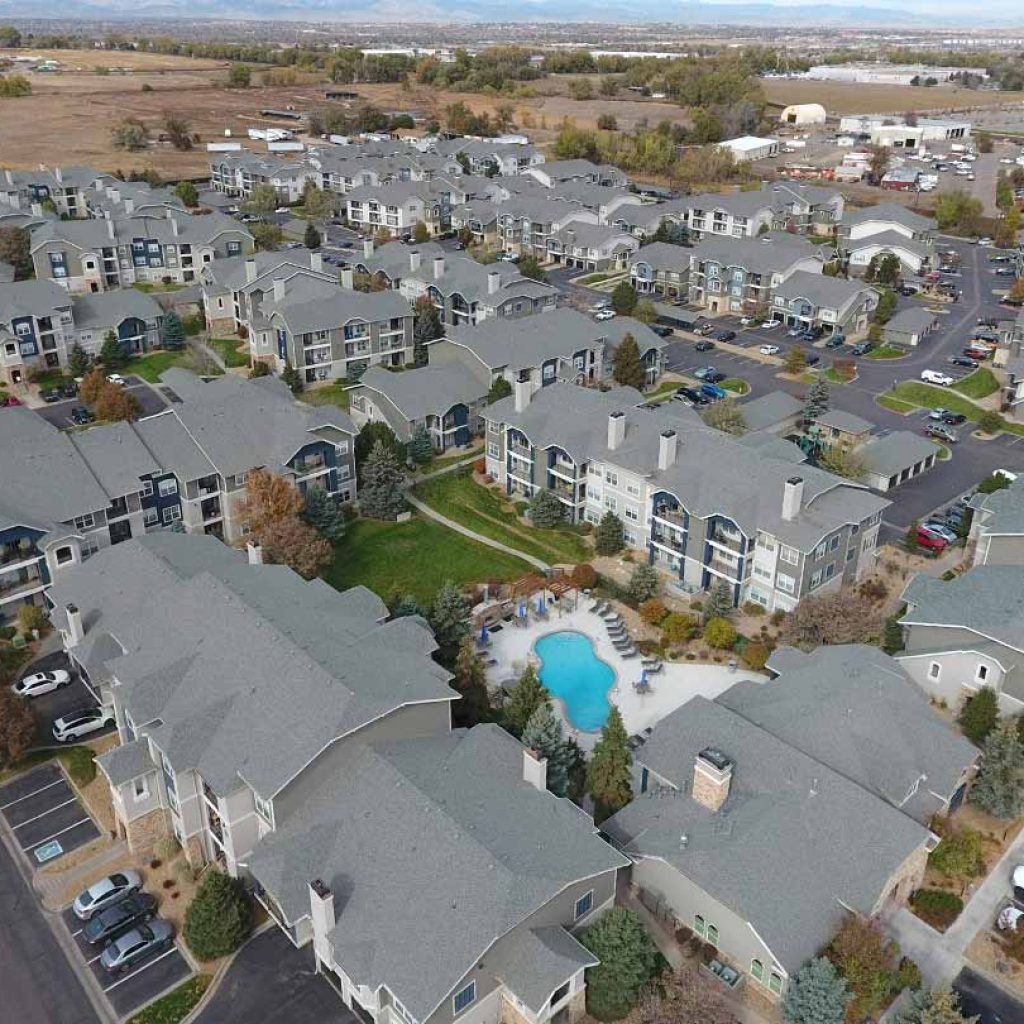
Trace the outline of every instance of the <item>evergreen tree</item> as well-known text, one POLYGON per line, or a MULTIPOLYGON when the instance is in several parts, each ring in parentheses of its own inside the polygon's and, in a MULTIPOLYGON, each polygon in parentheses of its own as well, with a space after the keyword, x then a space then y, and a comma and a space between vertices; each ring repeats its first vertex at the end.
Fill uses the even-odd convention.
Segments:
POLYGON ((427 618, 427 614, 414 596, 410 595, 405 595, 399 597, 392 606, 391 617, 396 619, 402 617, 419 616, 423 618, 427 618))
POLYGON ((511 385, 506 378, 500 376, 494 380, 489 390, 486 401, 488 405, 493 404, 498 401, 511 395, 513 390, 511 385))
POLYGON ((611 294, 611 302, 614 309, 619 315, 630 315, 634 310, 637 303, 637 295, 633 287, 628 280, 622 280, 614 289, 611 294))
POLYGON ((303 383, 302 378, 298 370, 291 365, 290 362, 286 362, 284 369, 281 374, 281 379, 289 388, 293 394, 298 394, 302 392, 303 388, 303 383))
POLYGON ((449 580, 444 583, 435 596, 428 614, 428 620, 433 630, 439 649, 439 661, 446 666, 453 667, 463 642, 470 634, 469 610, 458 588, 449 580))
POLYGON ((601 735, 592 752, 587 772, 588 789, 595 802, 595 821, 599 822, 615 813, 627 804, 632 797, 631 784, 632 757, 628 743, 628 736, 618 707, 613 706, 601 731, 601 735))
POLYGON ((977 745, 981 745, 998 723, 998 702, 994 691, 989 687, 982 687, 976 694, 965 702, 957 721, 965 736, 977 745))
POLYGON ((931 991, 923 990, 913 993, 909 1005, 898 1014, 897 1020, 898 1024, 977 1024, 978 1017, 965 1018, 960 1008, 960 997, 948 987, 942 987, 931 991))
POLYGON ((177 351, 183 349, 185 345, 185 331, 181 320, 177 313, 172 310, 166 313, 163 319, 161 327, 161 340, 164 348, 171 351, 177 351))
POLYGON ((90 368, 90 358, 81 345, 76 341, 73 345, 69 353, 68 360, 68 372, 73 378, 84 377, 90 368))
POLYGON ((253 923, 252 903, 241 882, 214 868, 205 874, 185 915, 183 934, 188 946, 198 959, 206 961, 223 957, 238 949, 250 933, 253 923))
POLYGON ((104 368, 108 372, 122 368, 127 361, 123 347, 113 330, 109 330, 106 335, 102 344, 99 357, 104 368))
POLYGON ((443 336, 443 327, 437 309, 427 296, 421 296, 415 303, 415 317, 413 333, 414 349, 414 365, 418 367, 428 365, 428 345, 443 336))
POLYGON ((612 555, 621 551, 625 545, 624 530, 622 522, 615 513, 607 510, 600 521, 595 532, 595 544, 597 555, 612 555))
POLYGON ((538 677, 536 670, 533 666, 527 666, 518 681, 509 693, 503 709, 503 721, 505 728, 515 736, 520 737, 533 714, 542 705, 550 705, 550 696, 538 677))
POLYGON ((705 621, 716 618, 730 618, 734 611, 733 588, 723 580, 717 579, 709 588, 704 602, 703 613, 705 621))
POLYGON ((586 972, 586 989, 587 1008, 591 1015, 600 1020, 616 1020, 626 1015, 635 1002, 642 987, 656 971, 658 962, 658 951, 636 912, 623 908, 612 908, 580 935, 580 941, 599 960, 599 964, 586 972))
POLYGON ((847 1007, 852 997, 845 980, 831 961, 824 957, 818 957, 809 961, 798 970, 791 980, 783 1006, 785 1019, 790 1024, 843 1024, 846 1016, 847 1007))
POLYGON ((265 361, 255 361, 248 374, 248 379, 256 379, 267 376, 271 376, 272 372, 270 366, 265 361))
POLYGON ((646 382, 646 372, 640 357, 639 348, 634 337, 631 333, 626 333, 617 347, 613 355, 613 378, 617 384, 642 390, 646 382))
POLYGON ((558 797, 566 796, 569 785, 569 771, 574 759, 574 754, 567 745, 561 721, 554 713, 549 703, 542 703, 534 711, 523 730, 521 742, 547 760, 547 788, 558 797))
POLYGON ((340 540, 344 536, 346 525, 344 513, 336 501, 322 487, 313 485, 306 491, 303 517, 322 537, 334 543, 340 540))
POLYGON ((408 452, 411 459, 418 464, 422 465, 430 462, 434 452, 431 437, 424 423, 420 422, 414 428, 408 448, 408 452))
POLYGON ((320 233, 312 222, 308 220, 304 233, 304 245, 309 250, 315 250, 319 249, 322 241, 320 233))
POLYGON ((362 481, 358 494, 359 507, 364 516, 383 520, 394 519, 407 508, 402 489, 404 477, 393 452, 378 441, 373 447, 362 468, 362 481))
POLYGON ((552 528, 562 524, 564 517, 564 508, 561 502, 553 491, 549 489, 541 489, 536 493, 527 506, 529 516, 534 525, 540 528, 552 528))
POLYGON ((400 442, 389 425, 382 421, 367 422, 360 430, 356 437, 354 451, 357 470, 361 477, 362 468, 374 446, 379 442, 392 452, 397 462, 401 464, 405 462, 407 454, 406 446, 400 442))
POLYGON ((199 206, 199 200, 198 191, 194 183, 190 181, 184 180, 179 182, 174 189, 174 194, 183 202, 186 207, 193 208, 199 206))
POLYGON ((637 564, 632 572, 626 588, 629 600, 637 605, 654 597, 660 587, 660 578, 656 570, 646 563, 637 564))
POLYGON ((804 423, 809 424, 817 419, 829 409, 830 393, 829 386, 824 377, 818 376, 807 391, 803 413, 804 423))
POLYGON ((467 728, 488 720, 490 716, 490 699, 486 683, 486 671, 483 660, 475 651, 472 639, 467 637, 460 646, 454 669, 453 687, 461 695, 461 699, 452 703, 452 719, 454 727, 467 728))
POLYGON ((983 756, 975 784, 971 789, 970 798, 973 803, 997 817, 1005 819, 1019 817, 1024 810, 1024 748, 1014 721, 1006 720, 998 725, 985 742, 983 756))
POLYGON ((567 794, 568 798, 577 805, 582 806, 586 792, 587 763, 585 755, 581 747, 573 737, 569 736, 565 741, 569 759, 568 775, 569 779, 567 794))

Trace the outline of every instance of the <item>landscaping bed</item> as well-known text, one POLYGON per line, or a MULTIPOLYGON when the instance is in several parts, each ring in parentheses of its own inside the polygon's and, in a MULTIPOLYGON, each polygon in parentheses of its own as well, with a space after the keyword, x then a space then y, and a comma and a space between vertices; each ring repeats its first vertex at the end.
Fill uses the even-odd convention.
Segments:
POLYGON ((128 1024, 178 1024, 188 1017, 202 999, 212 980, 212 976, 208 974, 197 974, 152 1003, 129 1020, 128 1024))
POLYGON ((909 353, 904 349, 897 346, 885 345, 881 345, 866 354, 865 358, 876 360, 893 360, 905 357, 909 353))

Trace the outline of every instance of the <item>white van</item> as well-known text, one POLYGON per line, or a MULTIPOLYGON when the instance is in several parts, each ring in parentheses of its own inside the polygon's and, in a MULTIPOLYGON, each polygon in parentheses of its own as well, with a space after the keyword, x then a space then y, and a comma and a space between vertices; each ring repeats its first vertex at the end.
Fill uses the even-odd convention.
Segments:
POLYGON ((949 375, 933 370, 923 370, 920 375, 921 380, 928 383, 945 387, 951 386, 955 380, 949 375))

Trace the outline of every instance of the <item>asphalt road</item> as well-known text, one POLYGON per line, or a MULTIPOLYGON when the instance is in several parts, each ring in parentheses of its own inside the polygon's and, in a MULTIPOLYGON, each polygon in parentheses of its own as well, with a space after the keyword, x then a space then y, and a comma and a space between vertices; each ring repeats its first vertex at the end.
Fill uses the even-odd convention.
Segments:
POLYGON ((978 1015, 978 1024, 1020 1024, 1024 1019, 1024 1004, 1012 998, 1001 989, 973 971, 964 968, 953 982, 953 989, 961 996, 961 1012, 969 1017, 978 1015))
POLYGON ((94 1011, 78 978, 56 940, 42 912, 4 844, 0 842, 0 1007, 0 1018, 19 1024, 100 1024, 100 1019, 94 1011))

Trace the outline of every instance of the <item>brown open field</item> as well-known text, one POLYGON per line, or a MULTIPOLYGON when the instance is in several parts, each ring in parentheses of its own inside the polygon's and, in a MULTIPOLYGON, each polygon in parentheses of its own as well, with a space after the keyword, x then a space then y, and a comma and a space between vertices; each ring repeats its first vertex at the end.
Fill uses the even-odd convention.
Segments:
POLYGON ((110 68, 129 68, 133 70, 156 71, 189 69, 196 70, 209 70, 225 67, 227 62, 201 58, 194 58, 129 51, 59 49, 55 50, 26 49, 14 51, 0 50, 0 56, 29 56, 41 60, 55 60, 68 69, 91 71, 98 66, 110 68))
POLYGON ((921 87, 815 81, 800 79, 765 79, 761 84, 769 102, 783 106, 795 103, 816 102, 823 104, 830 115, 869 113, 903 113, 909 111, 935 113, 997 107, 1005 105, 1021 106, 1020 94, 973 91, 951 86, 921 87))

